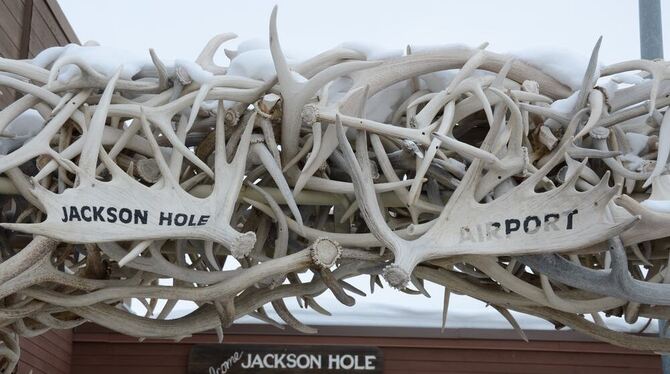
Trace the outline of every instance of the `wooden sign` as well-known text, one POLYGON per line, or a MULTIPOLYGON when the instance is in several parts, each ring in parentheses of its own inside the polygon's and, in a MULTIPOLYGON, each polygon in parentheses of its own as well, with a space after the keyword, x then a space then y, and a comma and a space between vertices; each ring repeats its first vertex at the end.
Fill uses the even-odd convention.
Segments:
POLYGON ((347 346, 307 346, 212 344, 194 345, 189 355, 188 374, 195 374, 278 373, 383 373, 382 351, 375 347, 347 346))

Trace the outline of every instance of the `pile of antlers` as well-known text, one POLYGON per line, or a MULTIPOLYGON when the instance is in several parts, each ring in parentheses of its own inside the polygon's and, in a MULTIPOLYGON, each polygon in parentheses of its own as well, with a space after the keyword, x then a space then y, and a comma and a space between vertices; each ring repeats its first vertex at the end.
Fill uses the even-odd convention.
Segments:
POLYGON ((214 64, 213 55, 233 34, 221 34, 209 42, 195 63, 180 61, 166 65, 152 50, 150 64, 128 61, 111 73, 91 58, 101 47, 93 45, 51 48, 30 61, 0 59, 0 84, 22 95, 0 113, 0 141, 6 155, 0 157, 1 256, 0 271, 0 330, 5 369, 14 367, 18 356, 17 336, 34 336, 50 329, 67 329, 89 320, 122 333, 143 338, 180 338, 214 328, 222 338, 223 329, 245 314, 279 326, 263 309, 270 303, 284 323, 307 334, 315 331, 292 316, 283 299, 297 297, 302 306, 329 315, 314 298, 327 290, 349 307, 356 302, 350 293, 365 295, 345 279, 369 274, 371 287, 384 281, 403 292, 426 294, 425 280, 445 286, 445 317, 451 291, 490 303, 518 329, 510 310, 531 314, 620 346, 657 351, 670 351, 669 340, 608 330, 600 314, 622 316, 628 321, 670 318, 669 254, 670 218, 670 177, 666 167, 670 151, 669 64, 663 61, 631 61, 599 68, 597 43, 579 90, 573 90, 539 68, 509 56, 478 49, 451 47, 371 61, 361 51, 337 47, 300 63, 289 63, 278 43, 275 8, 271 18, 269 50, 225 51, 232 60, 229 68, 214 64), (233 73, 266 56, 271 56, 273 72, 267 79, 233 73), (184 317, 167 319, 178 300, 193 300, 199 307, 184 317), (19 118, 30 112, 43 118, 38 127, 21 128, 19 118), (125 306, 130 299, 140 300, 149 310, 141 317, 125 306), (222 270, 229 256, 241 264, 237 270, 222 270), (439 86, 437 75, 450 77, 439 86))

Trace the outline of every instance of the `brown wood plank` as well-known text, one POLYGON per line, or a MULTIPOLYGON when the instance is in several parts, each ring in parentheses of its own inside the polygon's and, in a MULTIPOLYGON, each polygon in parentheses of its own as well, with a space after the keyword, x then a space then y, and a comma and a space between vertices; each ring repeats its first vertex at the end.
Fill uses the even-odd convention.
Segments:
POLYGON ((17 374, 51 374, 40 369, 30 365, 24 362, 22 358, 17 368, 17 374))
MULTIPOLYGON (((33 57, 40 52, 46 48, 42 41, 34 30, 33 30, 30 35, 30 42, 29 57, 33 57)), ((34 18, 33 21, 34 23, 34 18)))
POLYGON ((21 368, 21 366, 18 370, 17 374, 49 374, 42 371, 41 370, 29 367, 25 367, 21 368))
POLYGON ((121 373, 126 374, 185 374, 185 367, 176 367, 168 368, 170 367, 148 368, 138 368, 134 366, 126 366, 104 367, 103 367, 97 365, 85 366, 74 367, 70 374, 117 374, 121 373))
POLYGON ((39 336, 43 338, 47 341, 52 345, 58 347, 68 355, 72 352, 72 341, 71 337, 66 337, 59 335, 54 331, 50 331, 46 333, 39 336))
POLYGON ((25 365, 19 365, 17 371, 18 369, 17 374, 48 374, 50 373, 46 373, 41 370, 25 365))
MULTIPOLYGON (((557 373, 584 373, 593 374, 602 372, 613 373, 633 372, 637 373, 658 372, 660 365, 660 358, 656 356, 639 357, 635 355, 621 357, 611 354, 546 353, 529 351, 517 352, 512 350, 491 352, 487 350, 457 350, 384 348, 385 366, 388 372, 418 373, 461 372, 508 372, 531 373, 540 372, 544 374, 557 373), (517 368, 523 363, 524 369, 517 368), (574 364, 579 361, 579 366, 574 364)), ((73 362, 73 373, 82 372, 76 370, 86 367, 91 367, 97 363, 114 367, 118 365, 123 367, 164 368, 173 366, 185 361, 184 348, 190 348, 189 344, 128 343, 124 344, 86 343, 75 343, 73 362)))
POLYGON ((39 39, 35 33, 31 33, 30 38, 30 43, 29 58, 31 58, 38 54, 40 52, 45 49, 45 47, 39 39))
MULTIPOLYGON (((522 362, 514 364, 484 363, 460 362, 452 362, 447 365, 441 362, 429 361, 416 361, 412 362, 400 361, 385 361, 385 368, 391 368, 408 373, 450 373, 451 371, 468 372, 504 373, 547 374, 594 374, 598 373, 617 374, 631 373, 630 368, 601 368, 583 367, 579 362, 572 365, 546 365, 529 364, 522 362)), ((659 369, 636 369, 632 372, 639 373, 657 373, 659 369)))
MULTIPOLYGON (((0 9, 0 56, 8 58, 16 58, 19 54, 19 45, 15 43, 12 39, 12 35, 20 35, 14 31, 7 31, 7 27, 12 27, 11 25, 3 24, 5 23, 2 19, 3 17, 7 17, 7 15, 3 16, 2 15, 5 11, 0 9)), ((13 19, 11 16, 8 17, 13 19)))
POLYGON ((532 363, 540 363, 553 362, 560 363, 573 361, 577 357, 583 366, 601 366, 626 367, 631 363, 635 363, 635 367, 648 368, 654 368, 658 366, 659 357, 651 356, 643 358, 639 356, 620 354, 577 353, 565 352, 518 351, 514 350, 504 351, 486 351, 485 355, 481 355, 481 350, 449 349, 384 348, 384 356, 395 361, 435 361, 454 362, 458 361, 467 362, 488 362, 511 363, 517 362, 532 363))
MULTIPOLYGON (((569 331, 556 332, 542 331, 527 331, 528 335, 541 335, 546 339, 531 339, 530 344, 518 339, 487 339, 480 336, 492 335, 511 336, 511 334, 477 332, 470 335, 464 331, 459 334, 465 336, 475 335, 479 338, 455 338, 451 337, 425 338, 422 334, 426 329, 408 329, 416 331, 405 337, 395 337, 383 336, 385 330, 366 327, 352 329, 347 327, 317 326, 320 332, 316 335, 304 335, 276 330, 266 326, 246 325, 235 325, 226 333, 226 342, 252 343, 259 342, 270 344, 277 342, 284 344, 323 344, 378 345, 381 341, 385 347, 470 348, 501 350, 511 349, 537 351, 547 351, 620 353, 646 356, 653 355, 652 352, 631 350, 595 341, 569 331), (249 331, 262 331, 260 334, 249 331), (372 336, 362 336, 367 333, 372 336)), ((102 327, 91 324, 86 324, 75 328, 74 342, 117 342, 136 343, 136 338, 121 335, 102 327)), ((181 340, 180 344, 210 343, 218 341, 215 334, 203 333, 181 340)), ((168 340, 148 339, 144 343, 173 344, 168 340)))
POLYGON ((19 0, 21 1, 13 0, 0 0, 0 2, 3 2, 10 13, 19 25, 22 21, 23 13, 25 0, 19 0))
POLYGON ((54 15, 47 5, 45 0, 34 0, 34 6, 36 11, 47 26, 47 28, 55 39, 57 40, 58 45, 63 45, 68 44, 68 38, 66 37, 61 25, 59 24, 54 15))
POLYGON ((18 55, 18 48, 14 46, 5 34, 0 29, 0 57, 9 58, 16 58, 18 55))
POLYGON ((42 17, 38 12, 34 12, 31 25, 32 31, 42 43, 45 48, 59 45, 58 41, 53 34, 49 30, 49 25, 42 17))
POLYGON ((27 339, 25 340, 47 351, 60 359, 65 358, 69 358, 71 351, 71 342, 53 342, 48 339, 47 333, 45 334, 27 339))
MULTIPOLYGON (((385 356, 397 361, 433 360, 438 361, 472 361, 495 362, 515 362, 520 360, 526 362, 541 362, 550 360, 567 361, 579 357, 587 365, 620 366, 629 361, 639 362, 639 367, 656 367, 658 356, 650 355, 645 360, 635 355, 583 353, 509 350, 489 351, 483 357, 479 350, 414 348, 384 348, 385 356)), ((75 343, 75 351, 77 356, 95 355, 104 352, 114 355, 132 356, 137 355, 156 355, 187 356, 191 345, 183 344, 164 344, 146 343, 138 344, 75 343)))
MULTIPOLYGON (((352 337, 363 337, 380 339, 395 338, 403 338, 420 339, 428 341, 442 340, 499 341, 514 342, 520 344, 525 344, 514 330, 471 329, 461 328, 449 328, 442 332, 437 328, 423 328, 401 327, 395 328, 363 326, 333 326, 315 325, 320 333, 308 337, 335 337, 339 336, 352 337)), ((603 346, 603 344, 588 336, 574 331, 565 329, 560 331, 544 330, 525 330, 526 334, 533 344, 540 341, 555 342, 568 342, 572 344, 576 342, 589 343, 595 346, 603 346)), ((265 336, 295 336, 300 334, 288 329, 282 330, 259 324, 235 324, 226 330, 229 336, 251 335, 256 337, 265 336)), ((76 334, 84 336, 90 333, 105 334, 109 336, 119 336, 114 331, 103 327, 89 323, 75 328, 76 334)), ((209 341, 216 338, 216 334, 212 331, 206 331, 193 337, 182 340, 182 342, 209 341)), ((626 352, 626 349, 609 345, 605 345, 608 351, 626 352)), ((129 341, 136 341, 137 339, 128 338, 129 341)), ((644 334, 652 336, 654 334, 644 334)))
POLYGON ((31 341, 27 339, 22 340, 26 340, 21 343, 22 356, 24 352, 28 352, 39 358, 41 362, 43 362, 47 365, 55 370, 64 372, 65 373, 69 370, 70 366, 70 356, 64 357, 49 351, 48 348, 38 346, 31 341))
POLYGON ((47 48, 37 36, 34 32, 30 34, 30 50, 29 55, 32 55, 33 57, 47 48))
POLYGON ((0 91, 3 95, 0 95, 0 109, 4 108, 9 105, 13 102, 14 95, 14 91, 8 89, 4 87, 0 87, 0 91))
POLYGON ((29 338, 22 338, 20 342, 32 343, 38 347, 45 349, 56 356, 65 358, 69 360, 70 355, 72 350, 71 347, 72 344, 70 340, 63 339, 56 335, 52 330, 46 333, 35 337, 29 338))
POLYGON ((19 49, 11 41, 6 33, 0 28, 0 57, 10 58, 15 59, 19 54, 19 49))
POLYGON ((52 365, 40 356, 31 351, 26 350, 22 350, 21 355, 21 361, 20 366, 25 365, 49 374, 68 374, 68 370, 62 370, 52 365))
POLYGON ((30 39, 32 20, 34 8, 33 4, 33 0, 26 0, 26 2, 24 5, 24 10, 21 25, 22 25, 21 36, 20 48, 19 53, 19 58, 24 59, 28 58, 30 47, 30 39))
MULTIPOLYGON (((490 374, 493 372, 486 368, 472 367, 468 367, 464 368, 460 367, 446 367, 436 370, 438 371, 432 370, 411 371, 410 374, 486 374, 490 374)), ((551 370, 543 370, 538 374, 570 374, 575 373, 598 374, 608 374, 612 373, 631 374, 636 374, 640 373, 645 374, 660 374, 661 370, 653 371, 643 371, 639 372, 634 370, 626 370, 628 369, 614 371, 604 370, 600 370, 584 372, 573 368, 565 368, 565 369, 553 371, 551 370)), ((385 369, 384 374, 408 374, 407 369, 395 370, 391 370, 385 369)), ((501 372, 505 373, 515 373, 516 367, 507 367, 506 370, 501 372)))
MULTIPOLYGON (((298 334, 270 334, 268 328, 256 330, 266 333, 252 333, 247 326, 242 326, 235 333, 227 332, 225 342, 229 344, 244 343, 295 345, 358 345, 380 347, 383 352, 385 373, 421 374, 436 373, 539 373, 543 374, 582 373, 587 374, 660 373, 660 356, 650 352, 629 350, 590 340, 572 341, 560 338, 561 333, 545 335, 550 338, 557 335, 555 340, 533 340, 528 343, 519 340, 501 339, 481 339, 406 337, 346 336, 332 329, 314 336, 298 334)), ((194 343, 215 342, 216 336, 212 334, 199 334, 179 342, 164 340, 151 340, 140 343, 134 338, 120 335, 106 329, 94 326, 84 326, 76 329, 73 338, 72 374, 84 373, 107 374, 115 373, 134 374, 160 374, 185 373, 189 351, 194 343)))
POLYGON ((73 366, 91 366, 97 364, 107 366, 126 366, 149 367, 180 367, 185 368, 188 361, 188 356, 153 355, 134 355, 130 356, 114 354, 102 354, 100 355, 82 356, 76 355, 74 359, 73 366))
POLYGON ((51 331, 53 332, 53 333, 64 338, 68 340, 72 340, 73 335, 73 331, 70 329, 66 330, 56 329, 51 331))
POLYGON ((21 38, 21 26, 20 22, 16 20, 10 11, 7 4, 0 2, 0 31, 4 33, 8 39, 17 50, 20 46, 21 38))
POLYGON ((136 344, 124 344, 102 343, 73 343, 73 351, 76 356, 97 355, 101 352, 109 352, 110 354, 127 355, 167 355, 188 357, 192 345, 178 344, 162 344, 142 343, 140 350, 136 344))
POLYGON ((75 32, 61 8, 56 0, 46 0, 46 3, 54 17, 57 21, 65 35, 68 41, 68 42, 80 44, 80 42, 75 32))
MULTIPOLYGON (((337 344, 360 345, 381 345, 385 347, 426 348, 435 348, 509 350, 513 349, 523 351, 546 351, 606 353, 622 353, 643 356, 653 356, 653 352, 631 350, 602 343, 592 342, 532 341, 528 343, 516 340, 453 339, 390 338, 316 336, 298 335, 234 335, 230 333, 226 335, 226 342, 230 343, 303 344, 337 344)), ((88 333, 84 334, 76 333, 74 337, 74 342, 102 342, 135 343, 135 338, 113 333, 88 333)), ((216 342, 216 335, 199 334, 181 341, 180 344, 210 343, 216 342)), ((174 344, 170 341, 151 339, 144 343, 167 344, 174 344)))

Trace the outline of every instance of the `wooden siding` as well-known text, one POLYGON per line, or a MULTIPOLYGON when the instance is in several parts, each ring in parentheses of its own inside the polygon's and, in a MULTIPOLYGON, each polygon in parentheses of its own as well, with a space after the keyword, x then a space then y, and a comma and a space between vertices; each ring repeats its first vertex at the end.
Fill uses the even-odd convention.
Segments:
MULTIPOLYGON (((56 0, 0 0, 0 57, 19 59, 33 57, 45 48, 79 42, 56 0)), ((72 350, 72 331, 51 331, 37 337, 20 339, 21 357, 18 369, 18 374, 28 374, 32 370, 32 374, 69 374, 72 350)), ((15 100, 15 92, 0 86, 1 93, 0 100, 0 110, 15 100)))
MULTIPOLYGON (((514 337, 513 332, 505 330, 453 330, 441 335, 434 329, 418 329, 351 327, 320 327, 318 335, 306 335, 288 332, 276 332, 272 327, 256 325, 240 325, 227 329, 224 344, 336 345, 363 345, 380 347, 383 352, 385 373, 401 374, 448 373, 538 373, 546 374, 559 373, 661 373, 660 356, 649 352, 633 351, 590 340, 572 332, 527 331, 531 341, 526 343, 514 337)), ((214 334, 200 334, 179 342, 150 340, 140 343, 135 339, 120 335, 98 326, 85 325, 75 330, 72 366, 72 374, 111 374, 115 373, 134 374, 182 374, 186 372, 189 351, 193 344, 217 342, 214 334)))
MULTIPOLYGON (((55 0, 0 0, 0 57, 18 59, 31 58, 44 49, 54 46, 64 45, 72 42, 79 43, 79 41, 59 6, 55 0)), ((1 94, 0 99, 0 108, 4 108, 14 100, 16 94, 11 90, 0 87, 1 94)))
POLYGON ((54 330, 33 338, 20 338, 21 356, 17 374, 29 374, 32 369, 32 374, 70 374, 71 370, 72 344, 72 338, 73 334, 71 330, 54 330))

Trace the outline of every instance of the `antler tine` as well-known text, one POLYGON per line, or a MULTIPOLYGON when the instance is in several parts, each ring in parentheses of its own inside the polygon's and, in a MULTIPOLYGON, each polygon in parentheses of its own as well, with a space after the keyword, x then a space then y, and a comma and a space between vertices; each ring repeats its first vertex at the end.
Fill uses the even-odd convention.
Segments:
POLYGON ((180 339, 210 329, 222 340, 224 328, 246 314, 283 329, 263 308, 272 304, 281 322, 306 333, 314 333, 284 301, 295 297, 299 305, 329 316, 329 298, 351 307, 366 294, 347 278, 370 274, 371 291, 382 278, 405 294, 430 296, 427 280, 444 287, 442 325, 444 329, 451 293, 464 294, 493 306, 526 339, 515 311, 536 316, 616 345, 657 350, 669 349, 668 340, 617 333, 605 323, 601 313, 633 323, 641 318, 670 318, 670 290, 663 280, 668 274, 670 223, 668 82, 670 67, 665 61, 627 61, 599 69, 598 56, 603 38, 597 40, 578 88, 567 74, 570 64, 529 54, 529 59, 487 51, 488 42, 476 48, 442 47, 435 50, 375 51, 357 44, 333 48, 303 61, 289 59, 280 46, 276 6, 269 21, 269 45, 244 42, 235 51, 225 50, 232 68, 215 64, 214 55, 235 34, 227 33, 213 37, 194 61, 162 61, 154 50, 135 56, 92 43, 47 49, 31 60, 0 59, 0 85, 22 95, 0 111, 0 294, 0 365, 13 366, 19 352, 13 335, 33 336, 54 328, 71 328, 87 320, 136 337, 180 339), (197 306, 183 317, 171 318, 179 300, 192 300, 197 306), (147 311, 117 307, 125 299, 136 299, 147 311))

